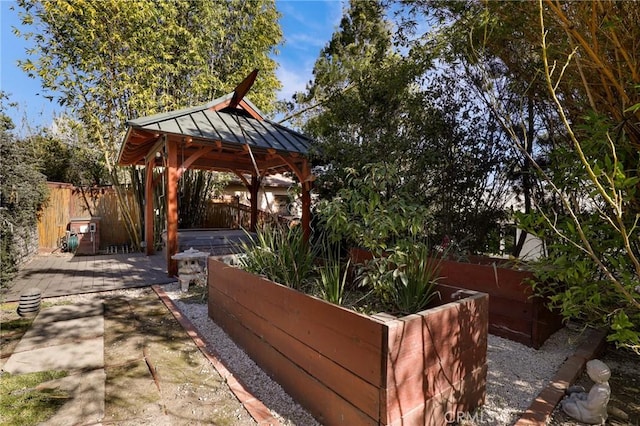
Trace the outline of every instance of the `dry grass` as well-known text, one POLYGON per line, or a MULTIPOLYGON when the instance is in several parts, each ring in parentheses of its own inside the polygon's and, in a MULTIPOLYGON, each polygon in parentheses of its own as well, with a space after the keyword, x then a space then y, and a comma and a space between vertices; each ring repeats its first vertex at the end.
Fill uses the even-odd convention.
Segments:
POLYGON ((0 425, 4 426, 33 425, 39 424, 55 414, 58 409, 68 401, 69 395, 65 392, 55 389, 39 387, 43 383, 67 376, 67 371, 48 371, 15 375, 4 373, 0 376, 0 425))

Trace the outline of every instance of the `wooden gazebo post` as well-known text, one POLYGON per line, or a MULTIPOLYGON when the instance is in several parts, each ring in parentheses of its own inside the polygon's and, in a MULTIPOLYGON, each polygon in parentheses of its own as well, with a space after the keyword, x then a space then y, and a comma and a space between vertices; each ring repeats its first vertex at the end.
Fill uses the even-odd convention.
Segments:
POLYGON ((167 196, 167 242, 166 247, 167 255, 168 275, 172 277, 177 276, 178 272, 177 261, 170 258, 178 251, 178 159, 178 148, 176 140, 172 138, 168 138, 166 145, 167 149, 167 166, 166 170, 167 176, 166 182, 167 188, 166 192, 167 196))
POLYGON ((303 235, 305 242, 309 242, 311 235, 311 227, 310 223, 311 219, 311 192, 313 184, 313 176, 310 172, 308 162, 306 159, 302 169, 304 180, 301 180, 302 191, 301 195, 302 207, 302 213, 301 224, 303 228, 303 235))
POLYGON ((154 251, 154 218, 153 173, 155 162, 155 153, 152 153, 151 158, 147 157, 145 164, 145 196, 144 200, 145 204, 144 216, 145 228, 145 251, 146 255, 152 255, 154 251))
POLYGON ((166 142, 166 135, 158 136, 153 146, 148 152, 145 157, 145 176, 144 223, 145 255, 153 255, 155 251, 154 230, 155 215, 154 208, 154 198, 153 193, 157 183, 153 177, 153 173, 156 163, 156 155, 163 150, 166 142))
POLYGON ((252 175, 251 179, 251 183, 248 188, 250 193, 251 210, 250 225, 250 232, 256 232, 258 219, 258 197, 261 179, 259 179, 257 175, 252 175))

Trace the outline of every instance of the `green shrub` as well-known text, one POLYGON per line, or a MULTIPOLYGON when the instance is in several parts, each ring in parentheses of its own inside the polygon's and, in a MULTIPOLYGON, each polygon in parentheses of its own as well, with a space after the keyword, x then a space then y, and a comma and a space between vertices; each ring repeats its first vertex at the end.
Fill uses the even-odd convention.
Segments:
POLYGON ((37 216, 48 197, 48 190, 46 186, 45 177, 37 171, 36 162, 31 153, 28 141, 24 140, 18 140, 5 128, 0 128, 0 270, 0 288, 5 287, 11 279, 16 270, 17 248, 13 238, 19 229, 29 229, 35 227, 37 223, 37 216))
POLYGON ((387 250, 385 256, 374 258, 365 264, 362 274, 362 285, 371 286, 381 301, 388 304, 393 313, 406 314, 416 313, 426 308, 429 303, 440 294, 435 289, 440 272, 441 257, 434 255, 425 243, 403 243, 395 247, 387 250))
POLYGON ((256 235, 251 243, 242 243, 241 248, 245 254, 239 258, 240 267, 249 272, 264 276, 273 281, 299 290, 309 281, 314 269, 314 262, 318 251, 309 243, 305 242, 302 231, 300 227, 288 228, 277 225, 273 226, 265 225, 257 230, 256 235))
POLYGON ((640 191, 640 158, 637 147, 632 145, 627 135, 607 119, 594 113, 584 117, 582 123, 574 126, 580 139, 575 139, 572 146, 555 148, 548 160, 551 173, 544 175, 544 188, 554 196, 530 213, 517 215, 518 226, 545 241, 548 255, 528 264, 536 276, 535 290, 537 294, 549 297, 550 307, 559 311, 565 319, 580 322, 593 327, 609 329, 608 340, 640 354, 640 226, 640 191))
POLYGON ((331 201, 324 200, 319 203, 316 209, 322 227, 331 242, 345 241, 348 245, 367 249, 378 255, 399 241, 427 236, 429 221, 431 214, 429 208, 416 202, 415 195, 408 192, 403 186, 402 171, 393 165, 380 163, 366 165, 362 170, 350 170, 345 185, 331 201))

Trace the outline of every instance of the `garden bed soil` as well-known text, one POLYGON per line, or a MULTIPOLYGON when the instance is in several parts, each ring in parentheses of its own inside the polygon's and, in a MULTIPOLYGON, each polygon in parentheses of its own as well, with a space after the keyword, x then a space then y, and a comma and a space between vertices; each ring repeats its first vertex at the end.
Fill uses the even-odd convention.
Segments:
POLYGON ((442 424, 446 416, 459 411, 470 411, 482 404, 485 396, 488 298, 486 294, 441 286, 442 304, 413 315, 397 318, 385 314, 366 316, 291 289, 209 258, 209 315, 264 369, 323 424, 442 424))

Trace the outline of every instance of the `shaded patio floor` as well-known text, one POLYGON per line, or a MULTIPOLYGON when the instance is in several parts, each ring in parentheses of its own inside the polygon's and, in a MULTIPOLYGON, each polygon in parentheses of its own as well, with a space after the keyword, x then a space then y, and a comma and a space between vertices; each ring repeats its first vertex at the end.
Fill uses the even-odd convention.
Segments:
POLYGON ((0 290, 0 298, 3 302, 18 301, 25 290, 34 287, 40 288, 42 298, 85 293, 147 286, 172 282, 178 279, 167 277, 166 266, 166 260, 162 254, 147 256, 141 253, 112 254, 93 256, 78 256, 68 253, 37 256, 27 263, 21 266, 19 272, 8 288, 0 290))

